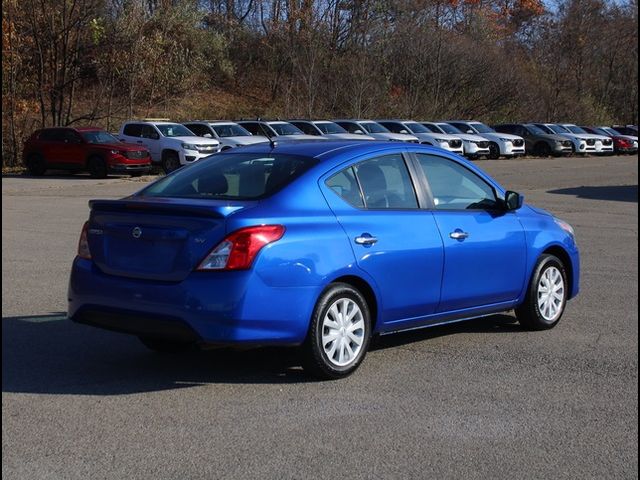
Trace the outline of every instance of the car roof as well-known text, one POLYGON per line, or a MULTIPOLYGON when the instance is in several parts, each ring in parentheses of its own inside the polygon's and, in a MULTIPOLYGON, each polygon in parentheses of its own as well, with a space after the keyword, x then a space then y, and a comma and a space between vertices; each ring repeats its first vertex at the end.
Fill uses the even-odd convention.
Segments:
POLYGON ((105 129, 98 127, 94 127, 88 126, 90 127, 54 127, 57 128, 69 128, 74 129, 81 132, 84 131, 106 131, 105 129))

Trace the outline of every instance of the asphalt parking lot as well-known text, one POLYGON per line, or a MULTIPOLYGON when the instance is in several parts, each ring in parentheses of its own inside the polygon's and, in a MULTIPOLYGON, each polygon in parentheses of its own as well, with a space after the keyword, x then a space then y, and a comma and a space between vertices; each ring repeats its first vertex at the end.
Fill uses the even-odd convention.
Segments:
POLYGON ((290 350, 210 351, 165 358, 148 352, 135 338, 73 324, 65 319, 67 279, 81 227, 88 214, 87 199, 123 196, 142 186, 139 179, 117 178, 96 181, 83 176, 38 178, 8 177, 2 178, 2 473, 6 479, 128 478, 177 479, 206 478, 463 478, 467 479, 536 478, 638 478, 638 156, 508 160, 478 162, 505 186, 525 194, 527 201, 552 211, 575 226, 582 255, 582 293, 569 306, 558 328, 544 332, 523 332, 509 314, 381 338, 358 371, 348 379, 332 382, 308 382, 290 350))

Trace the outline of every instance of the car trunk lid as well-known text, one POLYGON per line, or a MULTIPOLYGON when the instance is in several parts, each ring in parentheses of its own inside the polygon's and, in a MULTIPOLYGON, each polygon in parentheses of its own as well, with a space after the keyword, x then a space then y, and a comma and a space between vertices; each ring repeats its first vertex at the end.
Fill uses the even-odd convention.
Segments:
POLYGON ((196 268, 198 264, 226 235, 225 218, 240 210, 251 207, 257 202, 233 202, 218 200, 192 200, 168 198, 131 197, 123 200, 93 200, 89 202, 91 209, 88 237, 92 258, 99 269, 108 274, 125 277, 176 282, 183 280, 196 268))

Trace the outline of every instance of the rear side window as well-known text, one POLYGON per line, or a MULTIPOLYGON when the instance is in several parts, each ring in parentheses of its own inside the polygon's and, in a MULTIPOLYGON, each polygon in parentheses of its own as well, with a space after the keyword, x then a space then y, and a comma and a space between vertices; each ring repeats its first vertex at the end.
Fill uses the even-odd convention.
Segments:
POLYGON ((456 162, 438 156, 423 154, 416 154, 419 163, 428 181, 436 210, 489 210, 498 208, 498 203, 494 189, 486 182, 474 173, 456 162))
POLYGON ((290 155, 230 154, 217 154, 185 167, 142 190, 138 195, 150 197, 170 197, 212 199, 250 200, 269 196, 287 185, 317 163, 317 159, 290 155))
POLYGON ((47 129, 41 131, 38 137, 39 140, 44 141, 63 142, 65 137, 64 130, 60 129, 47 129))
POLYGON ((331 176, 326 182, 327 186, 342 198, 354 207, 360 208, 364 208, 364 202, 355 175, 354 169, 351 167, 331 176))
POLYGON ((358 181, 361 186, 367 208, 376 209, 417 209, 418 205, 416 194, 406 165, 401 154, 394 154, 380 157, 362 162, 354 167, 358 181))
POLYGON ((137 137, 141 137, 142 135, 142 125, 140 124, 126 124, 123 130, 123 134, 128 136, 137 137))

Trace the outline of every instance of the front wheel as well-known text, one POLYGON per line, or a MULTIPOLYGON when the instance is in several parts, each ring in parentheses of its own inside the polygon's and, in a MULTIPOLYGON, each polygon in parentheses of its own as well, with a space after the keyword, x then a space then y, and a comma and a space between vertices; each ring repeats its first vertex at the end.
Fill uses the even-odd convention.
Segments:
POLYGON ((87 169, 93 178, 98 178, 102 179, 107 177, 108 171, 106 163, 102 158, 98 157, 91 157, 88 161, 87 165, 87 169))
POLYGON ((37 154, 33 154, 28 157, 27 163, 27 169, 28 173, 34 176, 43 176, 47 169, 45 160, 41 155, 37 154))
POLYGON ((177 153, 173 152, 167 152, 164 156, 162 161, 162 165, 164 170, 167 175, 180 167, 180 161, 177 153))
POLYGON ((371 331, 370 312, 366 301, 360 292, 347 284, 341 283, 336 283, 329 286, 319 299, 314 310, 308 335, 303 348, 305 370, 312 375, 322 379, 336 379, 346 377, 355 371, 364 359, 369 346, 371 331))
POLYGON ((489 144, 489 153, 487 156, 487 158, 492 160, 496 160, 500 158, 500 149, 498 145, 498 144, 492 142, 492 143, 489 144))
POLYGON ((523 327, 533 330, 543 330, 553 328, 559 321, 564 311, 567 302, 568 290, 567 275, 563 264, 556 256, 546 254, 541 256, 536 266, 524 302, 514 310, 519 322, 523 327))

